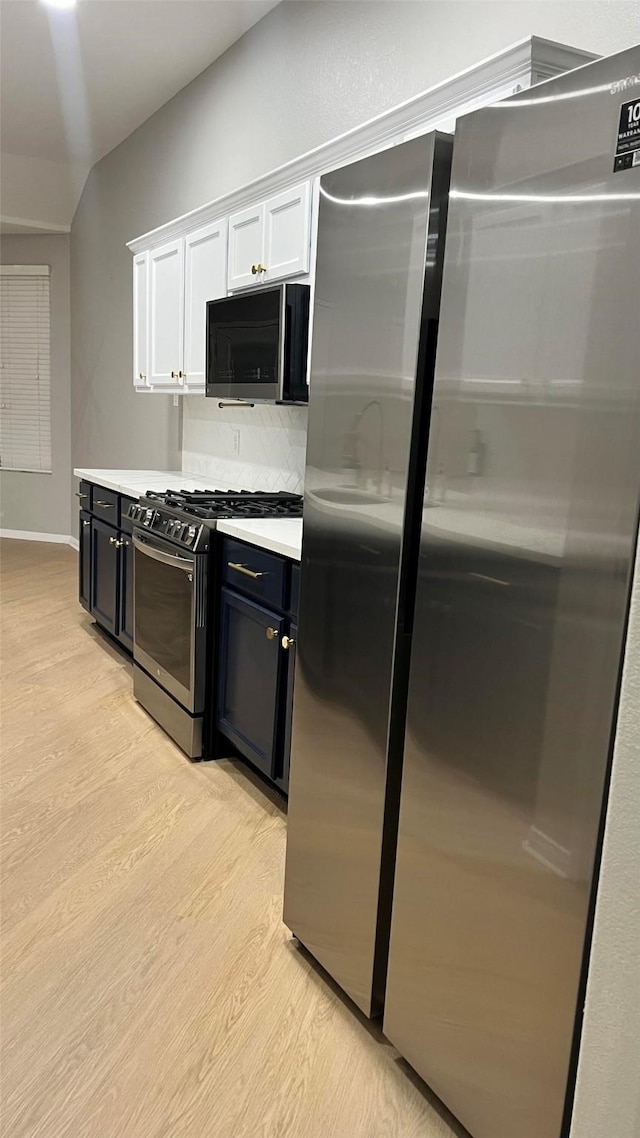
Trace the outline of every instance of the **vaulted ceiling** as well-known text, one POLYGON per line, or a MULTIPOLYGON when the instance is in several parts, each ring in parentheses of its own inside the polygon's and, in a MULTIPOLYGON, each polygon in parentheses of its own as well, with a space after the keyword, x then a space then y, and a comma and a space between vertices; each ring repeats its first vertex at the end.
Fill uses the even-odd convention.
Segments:
POLYGON ((2 0, 0 7, 0 139, 3 159, 0 171, 0 219, 3 232, 56 232, 68 230, 90 167, 218 57, 271 9, 278 0, 80 0, 75 8, 66 11, 47 7, 38 0, 2 0))

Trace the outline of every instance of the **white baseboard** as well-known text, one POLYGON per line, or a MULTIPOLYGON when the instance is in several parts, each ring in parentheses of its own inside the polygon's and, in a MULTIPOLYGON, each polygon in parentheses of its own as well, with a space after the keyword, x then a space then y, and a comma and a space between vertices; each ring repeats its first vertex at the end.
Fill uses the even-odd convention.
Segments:
POLYGON ((70 547, 74 549, 75 551, 79 551, 79 539, 70 536, 68 539, 68 543, 70 547))
POLYGON ((64 544, 71 545, 73 548, 78 549, 78 541, 69 535, 37 532, 38 531, 25 531, 10 529, 0 529, 0 537, 21 540, 64 544))

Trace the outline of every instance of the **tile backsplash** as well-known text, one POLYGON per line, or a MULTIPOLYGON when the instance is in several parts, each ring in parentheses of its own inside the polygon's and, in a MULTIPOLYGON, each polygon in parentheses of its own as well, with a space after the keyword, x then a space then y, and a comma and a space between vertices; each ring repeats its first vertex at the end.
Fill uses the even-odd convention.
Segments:
POLYGON ((218 400, 197 396, 186 396, 183 400, 182 448, 182 469, 211 480, 212 486, 221 480, 227 481, 231 487, 252 490, 286 490, 295 494, 303 492, 307 430, 307 407, 258 404, 252 407, 218 407, 218 400))

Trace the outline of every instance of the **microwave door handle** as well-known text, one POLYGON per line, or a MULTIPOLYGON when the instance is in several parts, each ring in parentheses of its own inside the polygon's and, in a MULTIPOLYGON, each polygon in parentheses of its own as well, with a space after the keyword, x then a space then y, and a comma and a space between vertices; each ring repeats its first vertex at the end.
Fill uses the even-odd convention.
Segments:
POLYGON ((194 566, 194 560, 175 554, 166 552, 148 543, 134 534, 133 539, 134 546, 147 556, 162 563, 177 567, 186 572, 193 572, 194 566))

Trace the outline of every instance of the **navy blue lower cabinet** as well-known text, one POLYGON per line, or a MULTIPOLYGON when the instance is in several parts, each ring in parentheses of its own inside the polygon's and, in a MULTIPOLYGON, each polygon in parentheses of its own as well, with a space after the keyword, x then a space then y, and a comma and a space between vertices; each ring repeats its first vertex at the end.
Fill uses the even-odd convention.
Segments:
POLYGON ((289 632, 283 636, 282 641, 284 652, 286 656, 286 693, 284 711, 284 724, 281 768, 276 780, 284 792, 288 793, 291 746, 293 703, 294 689, 296 648, 298 631, 296 623, 291 623, 289 632))
POLYGON ((217 728, 235 745, 239 752, 271 779, 276 776, 281 701, 287 654, 281 647, 281 639, 287 623, 286 619, 224 587, 221 593, 218 660, 217 728))
POLYGON ((93 517, 90 528, 91 538, 91 612, 97 622, 115 637, 119 635, 119 576, 118 569, 119 561, 118 530, 93 517))
POLYGON ((79 603, 89 612, 91 601, 90 595, 91 585, 91 515, 83 509, 79 515, 78 541, 79 545, 79 603))
POLYGON ((118 539, 120 543, 119 550, 120 565, 119 598, 119 626, 118 639, 125 648, 131 652, 133 651, 133 544, 131 535, 123 532, 118 532, 118 539))

